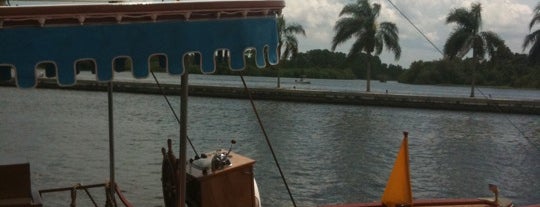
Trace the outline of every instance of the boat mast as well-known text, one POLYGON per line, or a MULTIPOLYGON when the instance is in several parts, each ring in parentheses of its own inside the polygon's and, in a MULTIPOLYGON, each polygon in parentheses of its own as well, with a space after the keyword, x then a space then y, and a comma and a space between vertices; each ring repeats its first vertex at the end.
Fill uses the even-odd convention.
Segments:
POLYGON ((114 129, 113 108, 113 98, 112 94, 113 90, 113 82, 112 80, 108 82, 108 108, 109 130, 109 150, 110 172, 110 184, 109 188, 110 188, 108 193, 110 194, 111 198, 114 198, 115 180, 115 173, 114 152, 114 129))
POLYGON ((185 207, 186 185, 186 167, 185 162, 187 158, 186 148, 187 140, 187 115, 188 103, 188 71, 185 71, 181 78, 181 89, 180 112, 180 132, 179 155, 179 159, 177 164, 178 170, 179 175, 177 175, 178 181, 178 185, 177 183, 178 188, 177 193, 178 193, 177 198, 178 198, 177 203, 178 207, 185 207))

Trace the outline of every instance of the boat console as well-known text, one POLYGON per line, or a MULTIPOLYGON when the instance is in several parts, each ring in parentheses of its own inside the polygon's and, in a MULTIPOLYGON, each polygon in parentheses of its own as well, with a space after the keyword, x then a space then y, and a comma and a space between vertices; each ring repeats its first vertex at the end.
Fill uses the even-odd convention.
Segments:
MULTIPOLYGON (((260 207, 260 202, 258 188, 255 181, 253 173, 254 160, 231 151, 233 146, 236 142, 232 139, 231 146, 228 150, 221 149, 211 152, 198 155, 186 162, 186 197, 185 202, 191 207, 260 207)), ((165 204, 166 207, 170 207, 177 206, 177 189, 176 184, 179 176, 178 165, 179 161, 172 151, 172 141, 168 139, 167 144, 168 149, 162 148, 163 159, 162 174, 163 189, 165 204)))
POLYGON ((30 167, 29 163, 21 160, 0 160, 0 207, 42 207, 41 199, 37 191, 32 191, 31 186, 30 171, 30 167))
POLYGON ((254 160, 232 152, 224 150, 219 150, 215 152, 206 153, 204 157, 187 164, 187 190, 186 199, 189 206, 210 207, 214 207, 218 206, 225 207, 235 207, 240 206, 251 207, 259 205, 255 198, 253 171, 254 160))

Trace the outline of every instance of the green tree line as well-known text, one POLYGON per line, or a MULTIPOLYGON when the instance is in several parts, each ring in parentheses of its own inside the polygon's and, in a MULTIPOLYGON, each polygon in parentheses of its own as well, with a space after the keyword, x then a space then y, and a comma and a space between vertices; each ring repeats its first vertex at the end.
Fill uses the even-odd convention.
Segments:
POLYGON ((448 60, 426 61, 416 61, 411 64, 409 69, 404 72, 399 78, 399 82, 405 83, 416 84, 471 84, 472 80, 472 68, 477 67, 476 71, 476 84, 487 86, 498 86, 520 88, 540 88, 540 66, 528 64, 527 56, 523 54, 513 53, 515 54, 507 53, 509 54, 497 56, 489 61, 480 62, 477 66, 473 57, 462 60, 448 60))
MULTIPOLYGON (((298 78, 304 76, 308 78, 335 79, 366 79, 366 68, 362 66, 370 59, 365 54, 352 58, 347 58, 347 54, 340 52, 334 52, 327 50, 316 49, 305 52, 298 52, 294 58, 282 60, 279 64, 279 70, 267 68, 263 69, 257 68, 254 57, 247 55, 245 56, 246 64, 246 68, 242 72, 244 75, 257 76, 278 77, 278 73, 282 77, 298 78)), ((393 80, 398 80, 399 76, 405 71, 401 66, 390 64, 383 64, 377 56, 371 60, 372 64, 372 73, 375 78, 380 81, 393 80)), ((239 73, 229 70, 228 58, 216 57, 217 68, 214 74, 219 75, 233 75, 239 73)), ((185 61, 190 73, 201 73, 198 63, 198 56, 189 56, 185 61)))

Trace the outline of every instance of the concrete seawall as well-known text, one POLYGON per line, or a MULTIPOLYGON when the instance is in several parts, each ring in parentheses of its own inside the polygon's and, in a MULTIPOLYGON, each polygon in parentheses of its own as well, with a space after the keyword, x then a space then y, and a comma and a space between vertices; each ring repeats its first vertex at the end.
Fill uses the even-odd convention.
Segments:
MULTIPOLYGON (((540 100, 509 100, 477 98, 444 97, 430 96, 406 95, 387 94, 356 92, 338 92, 322 91, 300 90, 265 88, 249 88, 253 98, 257 100, 270 100, 304 102, 359 105, 416 108, 471 111, 478 111, 504 113, 516 113, 523 114, 540 115, 540 100)), ((244 88, 238 87, 207 86, 189 85, 189 94, 192 96, 199 96, 248 99, 248 95, 244 88)), ((55 80, 45 79, 40 79, 37 88, 56 88, 72 90, 107 91, 107 84, 94 81, 84 80, 78 80, 76 85, 69 87, 62 87, 58 86, 55 80)), ((163 94, 155 83, 114 82, 114 92, 154 94, 163 94)), ((169 95, 179 95, 180 91, 180 84, 161 84, 161 88, 164 94, 169 95)), ((0 82, 1 86, 14 86, 14 82, 0 82)))

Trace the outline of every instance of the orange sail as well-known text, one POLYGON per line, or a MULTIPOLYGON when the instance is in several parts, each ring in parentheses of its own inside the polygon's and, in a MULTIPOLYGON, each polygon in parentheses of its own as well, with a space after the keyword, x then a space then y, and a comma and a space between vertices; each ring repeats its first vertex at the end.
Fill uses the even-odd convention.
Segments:
POLYGON ((404 137, 397 157, 392 171, 387 184, 382 198, 382 202, 385 206, 389 207, 402 206, 412 206, 412 192, 410 183, 409 168, 408 145, 408 136, 407 132, 404 132, 404 137))

